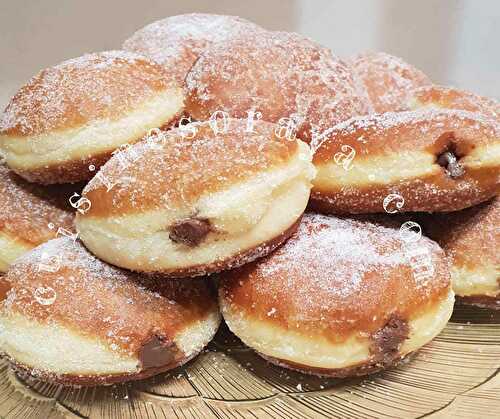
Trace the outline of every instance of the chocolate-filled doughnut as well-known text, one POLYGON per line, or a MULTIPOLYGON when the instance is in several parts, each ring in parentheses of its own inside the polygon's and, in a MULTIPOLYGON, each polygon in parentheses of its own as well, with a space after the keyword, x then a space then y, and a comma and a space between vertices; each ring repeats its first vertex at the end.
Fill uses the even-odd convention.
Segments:
POLYGON ((44 187, 26 182, 4 166, 0 164, 0 272, 6 272, 11 263, 19 256, 46 241, 55 238, 59 229, 72 230, 73 226, 74 214, 68 200, 72 195, 69 187, 44 187))
POLYGON ((306 213, 297 232, 281 247, 268 257, 234 270, 220 274, 219 303, 225 320, 232 332, 272 363, 310 374, 339 377, 368 374, 393 365, 431 340, 444 328, 453 310, 454 297, 444 253, 435 242, 407 230, 402 236, 398 229, 391 229, 370 223, 306 213))
POLYGON ((387 113, 354 118, 331 129, 317 145, 313 161, 319 172, 313 183, 312 206, 318 210, 330 213, 359 213, 384 212, 383 205, 384 199, 390 194, 400 194, 405 200, 403 211, 455 211, 486 201, 500 192, 500 127, 498 123, 479 114, 466 111, 423 107, 413 111, 387 113))
POLYGON ((107 51, 82 56, 41 71, 23 86, 10 101, 0 119, 0 153, 5 155, 7 165, 18 174, 29 181, 47 184, 77 182, 93 178, 94 170, 104 163, 118 147, 139 141, 150 129, 170 124, 182 111, 184 98, 181 88, 162 66, 134 53, 122 51, 107 51))
POLYGON ((146 56, 163 65, 169 73, 173 75, 179 84, 183 84, 188 72, 201 53, 215 43, 224 43, 242 35, 248 35, 265 30, 259 26, 241 17, 211 14, 192 13, 172 16, 154 22, 139 30, 123 43, 123 48, 146 56))
POLYGON ((154 134, 146 140, 113 157, 84 189, 83 196, 92 202, 91 210, 77 216, 76 225, 82 241, 95 255, 108 262, 134 271, 161 272, 165 275, 177 277, 200 275, 233 267, 268 253, 287 238, 295 228, 307 204, 314 170, 309 147, 299 140, 290 141, 276 137, 274 124, 257 121, 249 131, 247 121, 227 118, 225 129, 221 120, 199 123, 183 126, 164 133, 154 134))
POLYGON ((416 88, 424 86, 430 86, 432 83, 428 77, 422 72, 399 58, 382 52, 366 52, 348 59, 348 61, 356 77, 364 88, 367 94, 372 107, 372 111, 376 113, 380 113, 405 110, 407 98, 409 93, 416 88))
POLYGON ((328 128, 353 116, 365 114, 369 111, 366 97, 360 92, 349 67, 329 50, 309 39, 295 33, 279 32, 260 32, 214 45, 202 54, 193 66, 186 79, 187 91, 186 112, 197 120, 206 120, 216 111, 226 111, 231 117, 246 118, 249 111, 253 111, 263 120, 278 123, 281 119, 284 126, 288 126, 301 139, 307 142, 328 128))
POLYGON ((17 260, 6 275, 0 278, 0 343, 1 351, 15 367, 40 379, 64 384, 87 385, 107 384, 145 378, 173 368, 186 362, 200 352, 212 338, 218 328, 220 317, 215 296, 207 281, 196 280, 186 283, 175 281, 158 281, 112 267, 94 257, 77 241, 63 237, 45 243, 17 260))
POLYGON ((440 244, 446 253, 450 263, 453 288, 457 296, 457 301, 467 304, 493 309, 500 310, 500 199, 496 198, 491 201, 462 211, 444 214, 430 214, 422 219, 426 233, 440 244))

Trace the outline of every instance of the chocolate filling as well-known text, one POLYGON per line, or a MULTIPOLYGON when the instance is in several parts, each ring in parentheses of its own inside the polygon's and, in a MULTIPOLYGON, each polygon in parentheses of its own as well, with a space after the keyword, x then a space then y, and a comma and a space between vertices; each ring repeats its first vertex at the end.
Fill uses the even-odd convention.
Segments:
POLYGON ((372 344, 371 351, 378 362, 385 363, 389 363, 399 356, 399 352, 401 345, 409 336, 409 326, 407 321, 401 318, 396 314, 391 316, 389 320, 384 327, 379 330, 372 335, 372 344))
POLYGON ((169 229, 170 233, 169 236, 172 241, 176 243, 181 243, 191 247, 195 247, 199 245, 212 229, 210 222, 206 219, 188 218, 174 223, 169 229))
POLYGON ((174 342, 169 342, 166 338, 154 335, 144 344, 142 346, 139 351, 139 359, 142 369, 156 368, 165 366, 174 362, 179 351, 174 342))
POLYGON ((6 299, 7 297, 7 295, 11 288, 12 288, 10 282, 9 282, 2 278, 1 274, 0 276, 0 301, 2 301, 6 299))
POLYGON ((462 165, 458 162, 457 157, 452 151, 446 151, 439 155, 437 159, 437 163, 441 166, 445 168, 447 173, 450 177, 455 178, 459 177, 463 175, 465 171, 462 165))

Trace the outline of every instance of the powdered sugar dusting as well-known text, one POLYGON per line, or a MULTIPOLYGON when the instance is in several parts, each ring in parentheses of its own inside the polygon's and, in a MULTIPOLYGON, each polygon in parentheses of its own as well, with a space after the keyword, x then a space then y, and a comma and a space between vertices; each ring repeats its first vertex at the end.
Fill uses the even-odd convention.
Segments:
POLYGON ((35 245, 54 237, 58 228, 72 229, 74 216, 67 201, 69 193, 68 188, 55 187, 44 187, 26 182, 4 166, 0 165, 0 229, 8 232, 12 235, 35 245), (48 226, 49 223, 53 223, 55 227, 52 231, 48 226))
POLYGON ((86 55, 65 61, 58 65, 42 70, 24 85, 9 102, 0 120, 0 134, 25 135, 39 134, 61 128, 69 128, 96 118, 112 118, 138 105, 159 90, 164 88, 170 83, 162 67, 135 53, 124 51, 106 51, 86 55))
POLYGON ((189 93, 187 108, 197 119, 204 119, 217 110, 224 110, 234 117, 245 117, 248 109, 256 109, 262 113, 264 120, 276 122, 283 117, 293 117, 302 122, 300 137, 308 140, 317 133, 353 116, 367 113, 367 104, 359 95, 350 71, 346 64, 327 49, 306 38, 294 33, 278 32, 262 32, 251 36, 238 38, 223 44, 217 44, 202 54, 191 70, 186 79, 186 83, 189 93))
POLYGON ((105 214, 121 214, 124 208, 128 211, 148 208, 166 209, 182 205, 185 209, 202 195, 257 176, 264 176, 267 170, 287 164, 297 149, 297 143, 280 139, 274 136, 274 125, 256 120, 253 133, 246 132, 246 121, 229 119, 227 132, 215 135, 208 123, 198 123, 168 131, 159 135, 154 135, 124 151, 124 157, 134 162, 124 169, 119 159, 115 156, 102 167, 100 173, 85 188, 84 192, 93 204, 88 216, 100 210, 105 214), (105 176, 114 187, 106 193, 99 176, 105 176), (196 128, 197 132, 194 138, 182 138, 186 131, 191 128, 196 128))
POLYGON ((183 82, 188 71, 194 62, 203 51, 214 43, 227 41, 238 36, 263 30, 259 26, 239 17, 209 14, 199 14, 195 13, 173 16, 154 22, 139 30, 122 45, 124 49, 140 53, 163 65, 176 76, 178 82, 183 82))
POLYGON ((410 91, 418 87, 431 85, 432 83, 424 73, 405 62, 401 59, 382 52, 368 52, 366 53, 357 55, 349 60, 352 68, 356 75, 362 82, 372 103, 375 112, 380 113, 391 111, 396 111, 406 109, 406 98, 410 91))
POLYGON ((75 242, 67 238, 59 238, 45 243, 17 260, 5 278, 12 286, 1 307, 2 315, 8 315, 15 312, 32 319, 36 319, 47 327, 62 325, 91 338, 99 338, 109 343, 110 350, 125 351, 132 354, 154 333, 172 340, 177 331, 181 330, 216 307, 207 283, 203 280, 178 281, 149 278, 110 266, 96 258, 86 250, 80 242, 75 242), (57 297, 52 305, 41 305, 33 294, 41 287, 53 289, 57 297), (60 268, 55 272, 48 272, 39 269, 40 260, 60 259, 60 268))
POLYGON ((443 253, 436 244, 425 238, 418 238, 418 234, 410 231, 406 237, 407 244, 401 239, 399 230, 364 221, 344 219, 309 213, 305 215, 297 232, 280 248, 271 255, 239 271, 225 275, 228 281, 223 283, 223 292, 229 303, 264 320, 271 319, 286 324, 288 328, 306 330, 313 334, 330 334, 357 328, 367 330, 380 327, 388 316, 395 311, 406 317, 414 308, 427 304, 432 297, 449 290, 449 276, 443 253), (427 254, 434 269, 430 275, 421 276, 412 275, 412 255, 427 254))

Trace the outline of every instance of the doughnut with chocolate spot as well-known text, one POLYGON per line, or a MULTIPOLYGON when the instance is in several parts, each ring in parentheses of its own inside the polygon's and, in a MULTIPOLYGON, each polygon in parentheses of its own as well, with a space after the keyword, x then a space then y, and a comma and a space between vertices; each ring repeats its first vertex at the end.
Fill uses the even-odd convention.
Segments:
POLYGON ((125 161, 131 152, 137 158, 125 169, 116 155, 109 161, 83 191, 83 196, 92 201, 92 207, 84 214, 78 214, 76 224, 82 241, 94 254, 109 263, 135 271, 158 272, 174 277, 195 276, 230 268, 267 254, 288 237, 295 228, 308 202, 312 178, 314 174, 309 146, 298 140, 290 141, 276 137, 274 124, 256 120, 251 133, 245 120, 228 118, 226 131, 218 132, 210 122, 197 123, 154 135, 123 152, 125 161))
POLYGON ((243 342, 273 363, 309 374, 338 377, 368 374, 393 365, 431 340, 443 329, 452 313, 454 298, 444 252, 432 240, 410 233, 402 238, 398 230, 369 223, 308 213, 304 217, 296 233, 281 247, 268 257, 220 275, 219 303, 225 320, 229 327, 243 342), (423 275, 416 275, 413 267, 414 255, 427 253, 431 268, 423 275))
POLYGON ((456 110, 423 107, 413 111, 399 112, 387 112, 383 114, 354 118, 329 130, 315 146, 316 150, 313 161, 319 172, 313 182, 312 207, 323 212, 332 213, 364 213, 383 212, 384 198, 391 194, 400 194, 405 200, 403 211, 455 211, 486 201, 500 192, 500 124, 478 113, 456 110), (348 171, 336 162, 336 154, 343 151, 343 147, 351 147, 356 153, 348 171))
POLYGON ((17 260, 6 275, 0 278, 0 346, 3 354, 15 368, 25 371, 37 378, 67 385, 101 385, 145 378, 175 368, 197 355, 213 337, 219 325, 220 317, 215 294, 207 281, 199 279, 187 283, 179 281, 159 281, 152 277, 148 278, 110 266, 91 255, 79 241, 74 242, 68 238, 59 238, 45 243, 17 260), (41 267, 41 262, 47 259, 56 260, 54 269, 41 267))
POLYGON ((137 142, 151 129, 169 125, 182 113, 184 97, 181 88, 162 66, 134 53, 122 51, 107 51, 82 56, 41 71, 23 86, 10 101, 0 119, 0 153, 5 154, 6 164, 15 172, 29 181, 46 184, 77 182, 92 178, 95 174, 89 166, 99 167, 121 146, 137 142))

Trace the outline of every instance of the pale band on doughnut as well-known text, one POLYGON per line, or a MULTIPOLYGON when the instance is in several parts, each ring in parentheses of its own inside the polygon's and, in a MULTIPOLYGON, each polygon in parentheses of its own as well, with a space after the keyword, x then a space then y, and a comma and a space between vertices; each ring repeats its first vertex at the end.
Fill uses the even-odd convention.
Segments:
POLYGON ((214 293, 206 280, 193 280, 189 284, 176 281, 158 281, 109 266, 92 256, 79 241, 74 242, 68 238, 59 238, 45 243, 17 260, 6 275, 0 278, 0 301, 1 351, 15 367, 41 379, 64 384, 87 385, 107 384, 145 378, 176 367, 197 355, 213 337, 219 325, 220 317, 214 293), (53 266, 41 267, 41 260, 53 260, 53 266))
POLYGON ((383 212, 383 200, 388 194, 397 193, 405 198, 404 211, 456 211, 482 202, 498 194, 500 190, 500 127, 496 121, 485 118, 480 114, 457 110, 430 108, 422 108, 414 111, 400 112, 391 112, 352 119, 331 129, 316 147, 313 163, 319 171, 313 182, 312 203, 314 208, 331 213, 358 213, 383 212), (335 161, 335 154, 341 151, 343 146, 349 146, 357 153, 348 171, 335 161))
POLYGON ((199 275, 236 266, 266 254, 287 238, 294 229, 308 202, 314 169, 311 163, 311 153, 307 145, 298 140, 290 141, 276 137, 274 124, 256 121, 253 133, 247 132, 246 120, 228 119, 227 132, 215 134, 209 122, 199 123, 175 129, 164 134, 150 137, 146 142, 138 144, 127 151, 137 156, 137 160, 124 170, 114 156, 84 190, 83 195, 92 202, 92 208, 84 214, 78 214, 76 225, 84 244, 100 258, 118 266, 137 271, 158 272, 177 277, 199 275), (101 182, 100 177, 108 179, 113 186, 110 190, 101 182), (196 132, 193 138, 183 138, 194 127, 196 132))
POLYGON ((369 223, 311 214, 306 214, 299 229, 285 244, 269 257, 234 270, 222 273, 219 301, 225 321, 231 330, 248 345, 273 363, 311 374, 340 377, 366 374, 393 365, 410 353, 416 351, 436 336, 444 328, 452 313, 454 300, 444 253, 434 242, 411 233, 411 242, 404 243, 397 230, 369 223), (427 253, 429 269, 423 276, 414 275, 411 247, 427 253))
POLYGON ((110 156, 113 151, 123 145, 137 142, 152 129, 168 125, 182 113, 184 97, 181 89, 161 66, 137 54, 123 51, 109 51, 87 55, 73 59, 42 71, 25 84, 11 100, 0 119, 0 150, 5 157, 8 166, 29 181, 48 184, 74 182, 90 179, 94 174, 88 165, 101 166, 110 156))

